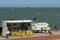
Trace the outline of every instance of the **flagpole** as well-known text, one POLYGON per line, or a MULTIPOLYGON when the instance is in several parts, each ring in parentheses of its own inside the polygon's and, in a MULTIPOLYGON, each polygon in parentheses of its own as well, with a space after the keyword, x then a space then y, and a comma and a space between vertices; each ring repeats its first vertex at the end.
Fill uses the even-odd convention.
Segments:
POLYGON ((14 17, 13 12, 14 8, 10 9, 12 10, 11 15, 11 20, 13 20, 13 15, 14 17))

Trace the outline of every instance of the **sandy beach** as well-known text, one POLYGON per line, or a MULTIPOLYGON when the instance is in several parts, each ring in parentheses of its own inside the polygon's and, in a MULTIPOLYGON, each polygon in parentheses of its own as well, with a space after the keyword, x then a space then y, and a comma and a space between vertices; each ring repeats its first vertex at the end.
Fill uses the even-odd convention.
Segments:
POLYGON ((60 40, 60 31, 52 31, 52 35, 43 33, 35 33, 31 36, 19 37, 10 37, 12 36, 8 37, 10 38, 0 37, 0 40, 60 40))

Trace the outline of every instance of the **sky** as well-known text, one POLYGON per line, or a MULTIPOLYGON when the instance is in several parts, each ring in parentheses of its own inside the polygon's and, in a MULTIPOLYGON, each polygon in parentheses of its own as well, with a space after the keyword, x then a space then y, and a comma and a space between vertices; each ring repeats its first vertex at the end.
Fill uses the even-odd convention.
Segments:
POLYGON ((60 7, 60 0, 0 0, 0 7, 60 7))

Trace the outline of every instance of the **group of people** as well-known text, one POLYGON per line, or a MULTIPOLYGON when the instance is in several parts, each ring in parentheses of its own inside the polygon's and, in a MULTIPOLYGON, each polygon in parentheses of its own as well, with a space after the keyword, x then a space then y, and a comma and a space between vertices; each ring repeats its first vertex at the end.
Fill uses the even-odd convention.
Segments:
POLYGON ((50 33, 50 35, 52 35, 51 31, 47 28, 49 27, 44 27, 44 30, 43 27, 41 27, 40 31, 41 29, 41 33, 45 32, 46 33, 50 33))
MULTIPOLYGON (((47 28, 49 27, 44 27, 44 30, 43 27, 41 27, 40 31, 41 29, 41 34, 42 32, 49 33, 52 35, 52 32, 47 28)), ((57 26, 54 26, 55 31, 57 31, 57 26)))

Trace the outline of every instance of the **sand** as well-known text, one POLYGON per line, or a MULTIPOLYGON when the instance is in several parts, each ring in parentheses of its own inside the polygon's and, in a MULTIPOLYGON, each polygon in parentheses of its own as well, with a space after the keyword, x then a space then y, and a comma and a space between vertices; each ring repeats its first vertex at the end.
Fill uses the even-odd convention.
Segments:
POLYGON ((1 37, 0 40, 60 40, 60 31, 52 31, 52 33, 53 35, 42 33, 35 33, 31 36, 19 37, 11 37, 7 38, 3 37, 5 38, 1 37))

